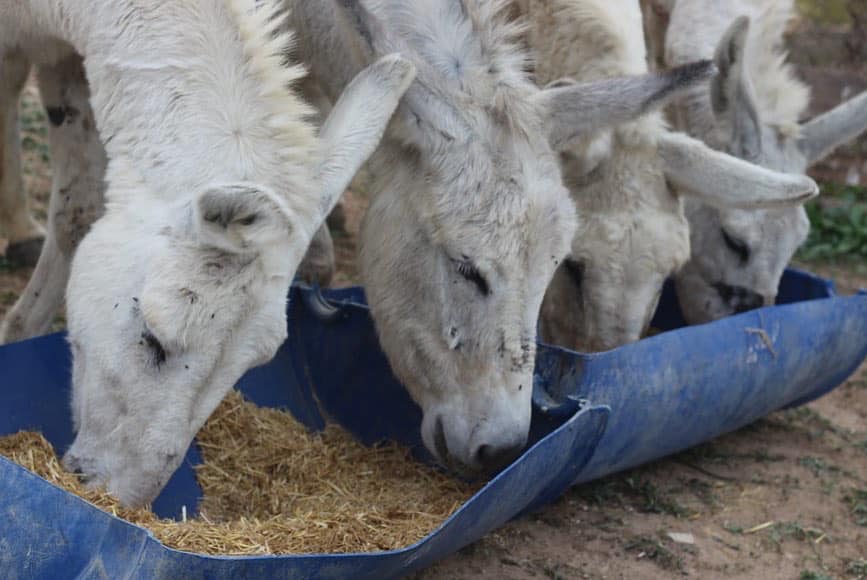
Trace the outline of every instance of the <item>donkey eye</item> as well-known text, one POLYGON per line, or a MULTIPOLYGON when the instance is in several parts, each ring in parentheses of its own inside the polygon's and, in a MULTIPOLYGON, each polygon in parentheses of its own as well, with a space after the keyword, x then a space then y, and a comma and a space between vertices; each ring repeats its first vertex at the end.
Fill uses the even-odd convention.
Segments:
POLYGON ((724 228, 721 231, 725 243, 729 250, 739 257, 741 264, 745 264, 749 260, 750 254, 750 250, 746 243, 739 239, 732 237, 724 228))
POLYGON ((487 296, 490 294, 490 288, 486 280, 469 259, 464 259, 460 260, 452 260, 458 273, 465 279, 474 284, 482 295, 487 296))
POLYGON ((236 221, 243 226, 247 226, 251 225, 256 222, 258 218, 258 214, 252 214, 236 221))

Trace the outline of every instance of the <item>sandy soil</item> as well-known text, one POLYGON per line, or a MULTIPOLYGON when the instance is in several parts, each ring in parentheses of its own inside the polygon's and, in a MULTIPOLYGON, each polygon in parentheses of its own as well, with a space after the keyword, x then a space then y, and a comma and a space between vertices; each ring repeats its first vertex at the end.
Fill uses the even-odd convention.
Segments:
MULTIPOLYGON (((673 578, 867 578, 867 364, 844 385, 820 400, 800 409, 777 413, 744 429, 668 459, 571 490, 557 502, 508 525, 416 577, 420 578, 673 578)), ((867 85, 866 49, 852 24, 829 26, 804 23, 792 32, 793 57, 816 90, 814 113, 828 108, 867 85)), ((50 182, 43 116, 31 84, 22 109, 26 156, 26 185, 33 198, 35 215, 44 220, 50 182)), ((348 192, 343 201, 345 227, 335 233, 338 267, 335 286, 357 282, 355 242, 366 203, 364 195, 348 192)), ((867 185, 867 139, 862 139, 812 171, 817 178, 867 185)), ((866 265, 814 264, 801 265, 835 279, 845 294, 867 286, 866 265)), ((0 316, 6 311, 26 284, 30 270, 12 270, 0 259, 0 316)), ((55 327, 63 328, 60 316, 55 327)))

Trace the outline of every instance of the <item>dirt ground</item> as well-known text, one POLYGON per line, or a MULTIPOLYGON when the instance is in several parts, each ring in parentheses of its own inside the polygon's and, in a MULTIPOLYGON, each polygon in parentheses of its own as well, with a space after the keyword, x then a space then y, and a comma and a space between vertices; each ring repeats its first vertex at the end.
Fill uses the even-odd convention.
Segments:
MULTIPOLYGON (((506 526, 420 574, 416 578, 687 578, 867 578, 867 363, 848 382, 824 398, 805 407, 771 415, 753 425, 676 456, 572 490, 555 503, 506 526)), ((802 21, 791 33, 792 57, 814 89, 813 114, 824 110, 867 87, 867 35, 865 29, 839 16, 846 1, 802 2, 812 15, 826 15, 831 22, 802 21)), ((44 116, 31 83, 21 107, 25 157, 25 184, 34 201, 34 213, 43 221, 50 183, 44 116)), ((366 202, 364 196, 348 192, 343 201, 345 228, 335 233, 338 267, 335 285, 356 284, 355 241, 366 202)), ((867 139, 863 138, 812 171, 822 181, 867 185, 867 139)), ((867 286, 867 264, 819 264, 800 265, 836 280, 843 294, 867 286)), ((13 270, 0 258, 0 317, 14 302, 31 272, 26 269, 13 270)), ((54 327, 63 328, 63 318, 59 315, 54 327)), ((867 28, 867 7, 861 25, 867 28)))

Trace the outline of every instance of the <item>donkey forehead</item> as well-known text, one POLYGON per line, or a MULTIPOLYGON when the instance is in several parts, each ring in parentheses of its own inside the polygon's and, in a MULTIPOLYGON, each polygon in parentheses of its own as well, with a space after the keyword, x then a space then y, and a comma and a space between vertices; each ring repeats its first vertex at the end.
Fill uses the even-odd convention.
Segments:
POLYGON ((556 245, 567 246, 575 230, 575 208, 565 189, 559 182, 533 183, 527 190, 514 183, 503 183, 495 194, 486 196, 475 195, 471 192, 452 203, 442 199, 437 200, 435 209, 428 222, 431 229, 429 233, 433 240, 448 247, 461 248, 476 248, 481 253, 504 256, 511 254, 517 256, 532 253, 534 248, 556 245))
POLYGON ((804 206, 787 208, 750 210, 729 209, 720 211, 720 222, 723 228, 731 235, 736 235, 749 243, 758 243, 763 240, 778 238, 788 232, 796 233, 800 230, 808 227, 809 223, 804 206))
POLYGON ((446 212, 460 207, 460 212, 474 214, 488 211, 494 214, 509 212, 518 219, 534 207, 544 207, 560 203, 569 196, 563 185, 558 159, 545 140, 537 144, 532 138, 512 130, 502 130, 498 136, 490 139, 471 136, 461 143, 442 149, 431 161, 434 182, 432 189, 436 196, 437 212, 446 212))

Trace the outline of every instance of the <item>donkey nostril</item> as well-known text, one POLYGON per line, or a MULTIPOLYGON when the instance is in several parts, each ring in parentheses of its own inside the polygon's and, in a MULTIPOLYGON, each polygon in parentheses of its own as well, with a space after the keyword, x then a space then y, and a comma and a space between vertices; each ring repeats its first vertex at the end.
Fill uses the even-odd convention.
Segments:
POLYGON ((729 285, 721 283, 716 283, 712 285, 722 300, 727 303, 731 302, 735 295, 735 288, 729 285))
POLYGON ((498 472, 509 464, 520 455, 523 445, 512 445, 501 447, 496 447, 492 445, 484 444, 477 449, 475 456, 476 463, 485 473, 492 475, 498 472))
POLYGON ((759 308, 765 305, 765 301, 762 295, 749 291, 740 297, 733 306, 735 313, 742 313, 759 308))
POLYGON ((761 307, 765 305, 765 299, 762 295, 748 288, 737 286, 732 286, 718 282, 714 287, 723 301, 732 309, 734 313, 743 313, 761 307))

